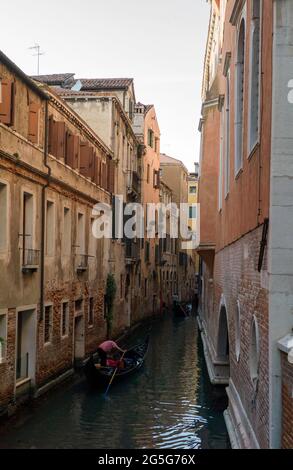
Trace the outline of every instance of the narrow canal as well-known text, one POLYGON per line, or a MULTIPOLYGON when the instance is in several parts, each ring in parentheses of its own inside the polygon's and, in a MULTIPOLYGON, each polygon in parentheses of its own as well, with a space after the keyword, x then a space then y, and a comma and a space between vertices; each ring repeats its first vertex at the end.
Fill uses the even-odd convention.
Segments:
MULTIPOLYGON (((223 388, 212 387, 208 380, 199 335, 194 317, 182 320, 176 320, 170 315, 159 321, 153 323, 149 353, 144 367, 141 371, 126 382, 113 386, 107 399, 97 392, 89 389, 83 377, 77 377, 74 382, 69 383, 54 391, 41 400, 29 406, 0 431, 0 448, 91 448, 95 449, 148 448, 198 449, 229 448, 229 442, 223 418, 223 411, 227 404, 223 388)), ((143 335, 143 331, 137 329, 134 336, 128 340, 130 345, 143 335)))

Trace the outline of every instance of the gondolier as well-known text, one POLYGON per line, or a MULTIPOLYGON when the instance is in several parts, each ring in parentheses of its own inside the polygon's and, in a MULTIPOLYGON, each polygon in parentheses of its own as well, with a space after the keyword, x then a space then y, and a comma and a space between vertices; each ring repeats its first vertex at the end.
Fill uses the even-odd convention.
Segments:
MULTIPOLYGON (((143 342, 127 350, 123 357, 124 367, 110 366, 102 366, 91 356, 86 363, 84 367, 84 372, 88 381, 91 386, 104 387, 108 386, 112 377, 115 371, 115 381, 116 382, 128 377, 139 370, 143 366, 149 343, 149 334, 143 342)), ((107 355, 104 350, 105 346, 103 346, 103 352, 107 355)), ((107 350, 110 345, 106 345, 107 350)), ((117 344, 113 349, 116 349, 117 344)), ((118 350, 122 351, 119 347, 118 350)))
POLYGON ((101 343, 98 348, 97 351, 99 355, 102 367, 106 367, 107 365, 107 360, 108 354, 109 354, 115 350, 120 351, 122 354, 126 352, 119 347, 116 342, 109 340, 101 343))

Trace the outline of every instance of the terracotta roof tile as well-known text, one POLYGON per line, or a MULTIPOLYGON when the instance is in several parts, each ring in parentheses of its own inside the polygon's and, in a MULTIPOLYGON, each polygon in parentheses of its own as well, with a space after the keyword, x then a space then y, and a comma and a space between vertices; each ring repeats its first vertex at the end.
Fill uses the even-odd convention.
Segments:
POLYGON ((32 79, 39 82, 45 83, 50 86, 56 86, 60 85, 60 86, 65 84, 68 82, 74 82, 74 73, 64 73, 62 74, 53 74, 45 75, 31 76, 32 79))
POLYGON ((82 90, 93 90, 114 89, 122 89, 127 88, 132 85, 134 79, 130 78, 108 78, 106 79, 78 79, 81 81, 82 85, 82 90))

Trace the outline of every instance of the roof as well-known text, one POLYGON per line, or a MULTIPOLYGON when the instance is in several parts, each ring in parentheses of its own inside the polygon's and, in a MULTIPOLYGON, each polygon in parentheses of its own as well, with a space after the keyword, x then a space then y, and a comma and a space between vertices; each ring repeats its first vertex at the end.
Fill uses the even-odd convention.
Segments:
POLYGON ((187 174, 188 172, 188 171, 184 164, 181 160, 171 157, 163 153, 161 153, 160 156, 160 163, 163 165, 179 165, 183 167, 186 172, 187 174))
POLYGON ((183 166, 183 162, 179 160, 169 156, 163 153, 161 153, 160 158, 161 163, 170 164, 182 164, 183 166))
POLYGON ((84 79, 79 79, 82 85, 81 91, 82 90, 100 90, 107 89, 111 90, 116 89, 126 89, 133 84, 133 78, 118 78, 88 79, 82 78, 84 79))
POLYGON ((54 91, 60 96, 67 97, 79 96, 86 97, 92 96, 90 97, 98 98, 97 94, 94 92, 82 91, 74 90, 66 88, 63 88, 59 86, 58 87, 54 87, 54 91))
POLYGON ((138 107, 143 107, 144 109, 144 114, 146 115, 154 106, 153 104, 149 105, 144 105, 143 103, 139 102, 135 105, 138 107))
POLYGON ((74 82, 74 73, 62 73, 58 74, 40 75, 35 76, 31 76, 32 79, 40 82, 45 83, 50 86, 66 85, 66 82, 74 82))
POLYGON ((13 62, 0 50, 0 61, 4 64, 13 72, 20 78, 35 92, 44 99, 48 99, 48 97, 46 93, 27 75, 13 62))

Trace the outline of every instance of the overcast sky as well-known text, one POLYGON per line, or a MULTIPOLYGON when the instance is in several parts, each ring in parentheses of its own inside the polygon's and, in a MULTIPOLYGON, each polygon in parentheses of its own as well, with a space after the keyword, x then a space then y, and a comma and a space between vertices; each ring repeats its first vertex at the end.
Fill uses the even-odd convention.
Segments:
POLYGON ((28 74, 36 74, 36 57, 32 57, 33 51, 27 49, 38 42, 45 53, 40 59, 40 73, 75 72, 78 78, 134 77, 135 81, 136 99, 146 104, 155 104, 161 131, 161 151, 182 160, 192 172, 194 161, 198 160, 199 144, 198 122, 200 117, 202 72, 209 15, 209 4, 204 0, 41 0, 12 0, 3 2, 1 9, 0 47, 3 52, 28 74))

